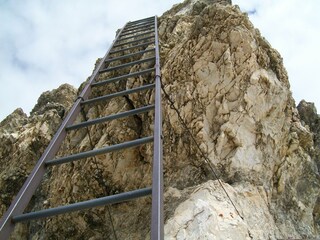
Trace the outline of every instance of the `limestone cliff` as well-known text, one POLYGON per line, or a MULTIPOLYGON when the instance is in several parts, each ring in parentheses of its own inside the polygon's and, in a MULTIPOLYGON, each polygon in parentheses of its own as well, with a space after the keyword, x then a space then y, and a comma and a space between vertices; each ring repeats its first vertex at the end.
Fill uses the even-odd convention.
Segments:
MULTIPOLYGON (((318 170, 319 170, 320 166, 320 116, 318 113, 317 115, 317 110, 315 107, 314 103, 304 101, 303 99, 299 104, 297 108, 299 112, 302 124, 307 128, 313 133, 313 139, 314 143, 313 148, 310 149, 310 155, 315 162, 316 162, 318 170)), ((315 222, 315 229, 316 227, 318 234, 320 231, 320 195, 318 195, 317 201, 315 207, 313 211, 313 214, 315 222)))
MULTIPOLYGON (((188 0, 183 3, 176 5, 159 19, 159 31, 161 51, 162 81, 164 87, 163 104, 165 206, 165 239, 302 239, 319 237, 320 211, 318 198, 320 185, 315 151, 315 140, 305 119, 302 123, 290 91, 288 77, 280 56, 259 33, 237 6, 231 6, 230 1, 188 0)), ((51 207, 149 186, 152 156, 152 144, 116 152, 55 167, 47 174, 30 205, 29 210, 51 207)), ((77 93, 72 87, 64 85, 54 91, 42 95, 29 118, 19 109, 5 119, 0 125, 1 142, 0 149, 0 208, 3 213, 46 146, 77 93)), ((118 239, 148 239, 149 233, 151 198, 142 198, 132 202, 93 209, 19 225, 13 239, 115 239, 111 219, 118 239)), ((153 112, 93 126, 87 129, 70 132, 59 152, 61 156, 130 140, 151 134, 153 112)), ((85 108, 85 112, 88 119, 126 110, 153 102, 153 91, 138 93, 85 108)), ((140 76, 129 79, 121 84, 108 85, 93 92, 106 94, 116 90, 135 87, 151 80, 140 76)), ((83 121, 80 115, 76 121, 83 121)), ((101 79, 111 75, 104 74, 101 79)))

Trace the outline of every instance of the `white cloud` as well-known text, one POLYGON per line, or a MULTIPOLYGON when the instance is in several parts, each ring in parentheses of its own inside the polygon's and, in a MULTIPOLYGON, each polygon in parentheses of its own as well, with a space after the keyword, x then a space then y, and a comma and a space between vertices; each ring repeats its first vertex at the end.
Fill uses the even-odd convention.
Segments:
POLYGON ((158 1, 154 0, 139 0, 135 1, 127 0, 118 1, 104 0, 87 1, 83 0, 61 0, 51 1, 31 0, 29 1, 0 1, 0 81, 3 85, 0 89, 0 120, 12 112, 15 108, 22 107, 27 114, 35 104, 37 99, 42 92, 56 88, 63 83, 68 83, 78 87, 91 73, 96 59, 103 56, 113 40, 117 29, 122 27, 128 21, 148 17, 156 14, 160 15, 166 10, 179 1, 175 0, 158 1))
POLYGON ((249 15, 251 20, 261 33, 271 44, 274 48, 278 50, 283 58, 285 66, 288 72, 292 92, 297 104, 303 99, 307 101, 315 102, 318 110, 320 110, 320 98, 318 92, 320 85, 319 77, 317 75, 319 62, 320 49, 319 45, 320 39, 320 33, 319 29, 320 23, 320 17, 318 11, 320 8, 320 2, 312 0, 301 1, 297 0, 268 0, 264 1, 254 0, 233 0, 233 4, 237 4, 245 11, 249 11, 254 8, 258 11, 253 15, 249 15))

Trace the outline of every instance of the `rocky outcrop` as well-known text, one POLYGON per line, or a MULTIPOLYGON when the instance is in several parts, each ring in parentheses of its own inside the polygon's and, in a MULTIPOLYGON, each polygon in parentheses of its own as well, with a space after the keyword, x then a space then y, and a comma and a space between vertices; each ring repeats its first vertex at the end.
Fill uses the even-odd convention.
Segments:
POLYGON ((303 100, 298 104, 297 108, 303 125, 308 126, 310 130, 313 134, 313 138, 314 144, 315 149, 320 149, 320 117, 318 113, 317 115, 317 110, 314 104, 315 103, 307 102, 303 100))
POLYGON ((223 183, 223 185, 228 193, 240 210, 240 215, 238 214, 218 181, 209 181, 197 186, 181 190, 168 188, 167 194, 174 194, 177 198, 185 194, 187 199, 176 208, 173 216, 167 222, 165 230, 166 239, 279 239, 283 236, 278 229, 273 217, 269 210, 268 198, 263 187, 256 187, 249 184, 237 184, 233 186, 223 183))
MULTIPOLYGON (((202 3, 202 11, 197 7, 196 14, 180 15, 182 9, 176 7, 161 24, 159 29, 163 40, 163 58, 168 59, 163 68, 163 83, 178 108, 212 162, 220 171, 224 181, 232 185, 244 182, 251 184, 253 189, 259 186, 264 190, 267 201, 259 201, 261 208, 266 204, 277 226, 271 235, 275 239, 279 231, 282 238, 299 238, 316 236, 312 214, 319 190, 319 183, 316 165, 308 153, 313 144, 311 133, 300 122, 290 91, 286 72, 279 55, 250 23, 245 15, 240 13, 237 7, 217 4, 207 6, 202 3)), ((172 125, 178 125, 173 112, 168 105, 167 110, 172 125)), ((263 235, 252 233, 253 239, 264 239, 263 235)), ((246 222, 250 222, 252 217, 248 216, 246 222)))
POLYGON ((19 190, 34 166, 37 160, 40 156, 58 128, 65 113, 72 104, 76 96, 76 89, 67 84, 65 84, 50 92, 46 92, 41 95, 37 104, 33 110, 30 117, 25 114, 22 109, 17 109, 0 123, 0 199, 0 215, 2 215, 10 204, 14 196, 19 190))
POLYGON ((65 114, 65 110, 70 108, 75 99, 75 90, 71 85, 67 84, 63 84, 57 89, 55 89, 51 91, 44 92, 39 98, 36 105, 34 107, 31 112, 31 115, 37 114, 38 115, 44 114, 46 112, 52 109, 55 109, 58 113, 61 118, 63 118, 65 114))
MULTIPOLYGON (((312 158, 316 163, 319 171, 320 167, 320 117, 317 113, 317 109, 315 107, 314 103, 304 101, 303 99, 298 105, 297 108, 298 109, 302 124, 308 128, 309 128, 312 133, 313 133, 313 137, 314 145, 310 152, 310 155, 312 158)), ((313 212, 313 215, 315 223, 315 227, 316 227, 319 234, 320 230, 320 196, 318 196, 317 202, 313 212)))
MULTIPOLYGON (((311 153, 314 148, 313 136, 308 127, 301 122, 290 91, 288 79, 281 57, 259 33, 237 6, 232 6, 229 1, 198 1, 189 0, 175 6, 159 19, 163 92, 164 167, 165 195, 165 239, 266 239, 313 238, 318 237, 319 221, 318 209, 319 181, 317 165, 311 153)), ((140 188, 151 185, 152 143, 142 147, 119 151, 55 167, 50 170, 29 209, 46 208, 140 188)), ((88 210, 32 223, 17 230, 17 236, 24 230, 24 235, 34 239, 114 239, 114 233, 118 239, 148 239, 150 219, 151 198, 143 198, 136 201, 88 210)), ((59 153, 60 156, 131 140, 152 133, 152 113, 112 121, 69 133, 59 153)), ((142 93, 137 93, 85 108, 86 119, 91 119, 153 103, 153 90, 142 93)), ((110 93, 116 90, 127 89, 149 82, 154 76, 142 76, 94 90, 93 95, 110 93)), ((53 114, 51 118, 60 121, 59 111, 41 106, 55 99, 48 94, 49 101, 41 100, 34 110, 42 114, 53 114)), ((34 129, 33 137, 41 135, 42 124, 35 122, 22 129, 34 129)), ((49 139, 54 128, 50 126, 43 133, 44 142, 36 152, 40 153, 49 139)), ((21 164, 34 162, 37 156, 25 154, 34 160, 21 159, 21 164)), ((102 80, 113 75, 109 73, 100 75, 102 80)), ((15 151, 8 149, 7 155, 11 156, 15 151)), ((12 143, 12 148, 18 148, 17 143, 12 143)), ((3 169, 1 174, 7 174, 7 169, 3 169)), ((80 115, 76 121, 84 121, 80 115)), ((15 141, 23 141, 24 136, 15 141)), ((9 157, 4 161, 14 161, 9 157)))

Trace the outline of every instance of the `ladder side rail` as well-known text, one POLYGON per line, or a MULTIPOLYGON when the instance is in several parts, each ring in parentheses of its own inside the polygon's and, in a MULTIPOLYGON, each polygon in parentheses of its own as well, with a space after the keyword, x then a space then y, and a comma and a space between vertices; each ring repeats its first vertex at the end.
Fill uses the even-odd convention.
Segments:
POLYGON ((163 181, 162 146, 162 121, 161 98, 161 78, 160 65, 159 42, 157 24, 157 16, 155 16, 155 48, 156 58, 155 67, 156 71, 155 76, 155 106, 154 129, 154 154, 153 159, 152 182, 152 209, 151 232, 151 240, 164 240, 164 231, 163 227, 164 223, 163 214, 163 181))
POLYGON ((8 209, 5 213, 0 220, 0 239, 8 239, 10 235, 14 228, 14 224, 12 221, 12 216, 22 214, 24 210, 28 204, 36 189, 40 183, 45 172, 45 160, 53 158, 61 146, 62 142, 66 135, 65 127, 71 124, 75 119, 80 111, 80 104, 82 99, 87 99, 91 91, 91 84, 95 81, 97 76, 114 44, 118 39, 122 31, 126 26, 126 24, 118 34, 112 44, 94 72, 90 78, 89 82, 87 84, 84 88, 66 117, 46 149, 38 161, 36 165, 30 174, 8 209))

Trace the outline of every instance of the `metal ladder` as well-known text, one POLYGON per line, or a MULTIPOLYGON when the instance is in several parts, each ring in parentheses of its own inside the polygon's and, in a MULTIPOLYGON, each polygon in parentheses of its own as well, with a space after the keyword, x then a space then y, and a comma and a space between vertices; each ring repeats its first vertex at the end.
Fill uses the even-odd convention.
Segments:
POLYGON ((118 33, 111 46, 99 64, 86 85, 77 99, 48 146, 5 214, 1 219, 0 224, 0 239, 8 239, 16 223, 35 219, 48 217, 70 212, 104 205, 122 202, 152 194, 151 227, 151 240, 163 239, 163 177, 162 154, 162 127, 161 104, 161 93, 159 47, 157 23, 157 17, 155 16, 127 23, 118 33), (93 156, 131 147, 142 145, 153 141, 153 152, 152 185, 151 187, 136 190, 67 205, 28 213, 23 213, 35 191, 40 183, 47 169, 52 166, 74 161, 93 156), (149 111, 154 109, 154 121, 153 136, 144 137, 134 140, 83 152, 55 159, 55 157, 68 131, 70 131, 103 122, 130 116, 149 111), (154 89, 155 101, 153 105, 146 106, 120 113, 82 122, 77 124, 72 124, 84 106, 90 104, 113 98, 147 90, 154 89), (128 79, 128 78, 137 76, 150 74, 154 73, 155 78, 154 83, 102 96, 89 99, 91 91, 95 87, 128 79), (100 81, 96 81, 101 73, 125 69, 128 67, 151 61, 155 63, 154 68, 146 69, 131 73, 124 74, 100 81), (134 56, 142 55, 148 52, 155 52, 153 57, 147 58, 118 65, 104 67, 114 61, 128 59, 134 56), (155 46, 151 49, 146 48, 151 45, 155 46), (131 51, 128 55, 127 51, 131 51))

